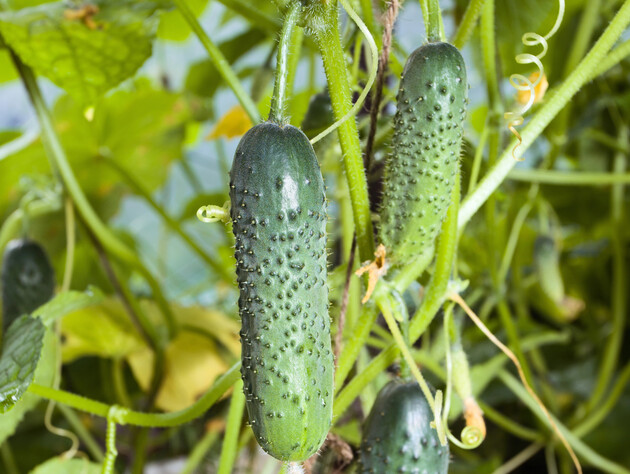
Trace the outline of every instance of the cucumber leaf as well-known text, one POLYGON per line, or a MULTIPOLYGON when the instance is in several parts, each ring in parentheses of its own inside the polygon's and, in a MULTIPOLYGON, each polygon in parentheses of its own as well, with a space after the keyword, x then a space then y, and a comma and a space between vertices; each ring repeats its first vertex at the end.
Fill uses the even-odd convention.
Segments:
POLYGON ((36 368, 41 355, 45 331, 45 327, 41 321, 28 315, 23 315, 12 323, 5 335, 0 360, 0 413, 4 413, 10 410, 21 398, 33 380, 36 368))
POLYGON ((15 51, 22 61, 34 68, 37 73, 43 75, 75 97, 83 105, 92 105, 98 97, 127 78, 131 77, 152 53, 152 44, 157 26, 156 5, 152 2, 138 2, 102 0, 74 9, 62 1, 14 11, 6 11, 0 14, 0 31, 6 43, 15 51))
MULTIPOLYGON (((35 374, 34 382, 40 385, 49 387, 52 386, 56 372, 58 353, 58 340, 54 332, 50 329, 48 329, 44 338, 44 342, 42 352, 35 374)), ((26 413, 32 410, 40 402, 41 398, 34 394, 26 392, 10 411, 0 415, 0 445, 6 439, 13 434, 26 413)))

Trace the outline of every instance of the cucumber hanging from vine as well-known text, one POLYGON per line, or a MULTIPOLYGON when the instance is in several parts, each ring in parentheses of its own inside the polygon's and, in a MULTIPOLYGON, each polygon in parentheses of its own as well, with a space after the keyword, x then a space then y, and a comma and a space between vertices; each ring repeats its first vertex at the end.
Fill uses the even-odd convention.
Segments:
POLYGON ((408 59, 404 69, 397 98, 397 111, 394 118, 394 132, 391 155, 386 160, 384 176, 383 197, 380 213, 379 239, 386 247, 391 264, 400 264, 420 255, 432 247, 450 203, 450 198, 457 174, 463 130, 463 121, 466 115, 468 86, 464 61, 459 51, 449 43, 437 42, 423 45, 414 51, 408 59))
POLYGON ((430 425, 434 414, 416 381, 407 382, 397 379, 390 382, 381 389, 365 422, 359 456, 359 473, 411 472, 439 474, 448 473, 449 455, 449 447, 441 445, 436 432, 430 425))
MULTIPOLYGON (((284 123, 283 103, 286 92, 283 79, 286 63, 286 44, 281 39, 275 92, 269 121, 255 126, 246 133, 237 147, 230 175, 231 216, 236 243, 237 279, 240 292, 239 310, 242 321, 242 375, 249 419, 256 438, 265 451, 280 460, 293 462, 305 460, 317 451, 326 438, 332 421, 333 365, 328 308, 326 236, 327 211, 323 180, 317 159, 308 138, 298 129, 284 123)), ((288 13, 282 38, 288 38, 298 16, 295 8, 288 13)))

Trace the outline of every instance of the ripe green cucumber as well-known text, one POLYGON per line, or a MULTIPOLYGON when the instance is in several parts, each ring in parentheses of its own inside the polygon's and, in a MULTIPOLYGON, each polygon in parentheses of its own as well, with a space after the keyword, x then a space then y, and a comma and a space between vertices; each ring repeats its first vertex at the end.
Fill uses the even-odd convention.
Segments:
POLYGON ((386 246, 390 263, 403 263, 432 247, 450 203, 452 191, 458 171, 460 150, 467 104, 467 79, 464 61, 459 51, 448 43, 439 42, 425 44, 414 51, 407 60, 400 83, 394 125, 392 152, 386 161, 383 188, 383 200, 380 212, 380 240, 386 246))
POLYGON ((402 472, 411 473, 444 474, 448 473, 449 455, 449 446, 441 446, 435 429, 431 428, 430 424, 433 419, 433 414, 427 401, 416 381, 407 382, 397 379, 390 382, 381 389, 365 422, 359 456, 359 473, 395 473, 402 472))
POLYGON ((250 422, 258 442, 267 453, 283 461, 302 461, 314 454, 324 442, 332 421, 333 368, 328 307, 326 236, 326 200, 321 172, 313 149, 305 135, 296 127, 265 122, 249 130, 238 145, 230 175, 231 216, 236 243, 237 279, 240 292, 239 310, 242 321, 242 376, 250 422))
POLYGON ((14 320, 24 314, 29 314, 53 297, 55 286, 55 280, 54 271, 44 249, 36 242, 24 239, 17 239, 8 243, 4 252, 1 274, 2 290, 2 308, 3 328, 7 328, 14 320))

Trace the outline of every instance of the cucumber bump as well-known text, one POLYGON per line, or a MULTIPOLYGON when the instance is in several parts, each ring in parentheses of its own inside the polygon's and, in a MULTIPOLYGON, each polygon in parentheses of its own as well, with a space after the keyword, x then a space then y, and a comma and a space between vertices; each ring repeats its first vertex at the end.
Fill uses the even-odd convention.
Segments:
POLYGON ((450 198, 457 174, 463 126, 467 105, 467 79, 464 61, 458 49, 448 43, 439 42, 425 44, 414 51, 407 60, 400 83, 394 125, 392 152, 386 161, 383 188, 383 200, 380 212, 380 240, 386 246, 390 260, 394 264, 403 262, 422 253, 432 246, 450 204, 450 198))
POLYGON ((328 308, 326 241, 326 201, 322 177, 314 151, 305 135, 295 127, 267 122, 255 126, 246 133, 238 145, 230 175, 231 216, 236 244, 237 278, 240 292, 239 310, 242 321, 242 375, 250 423, 260 445, 267 453, 283 461, 302 461, 314 454, 324 442, 332 420, 333 366, 328 308))

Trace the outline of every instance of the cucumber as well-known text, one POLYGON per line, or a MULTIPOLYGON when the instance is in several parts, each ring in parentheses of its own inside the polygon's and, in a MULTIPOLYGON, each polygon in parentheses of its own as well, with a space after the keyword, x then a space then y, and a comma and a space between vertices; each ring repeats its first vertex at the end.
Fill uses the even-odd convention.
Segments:
POLYGON ((35 241, 25 239, 11 240, 7 245, 4 252, 1 274, 2 290, 2 308, 3 328, 7 328, 14 320, 24 314, 29 314, 51 299, 54 293, 55 285, 54 271, 45 250, 35 241))
POLYGON ((309 104, 308 108, 301 125, 302 129, 308 137, 313 137, 315 136, 324 130, 334 122, 334 114, 329 93, 326 90, 313 96, 309 104))
POLYGON ((394 133, 392 141, 392 152, 386 160, 383 187, 383 199, 380 211, 379 239, 386 246, 391 264, 404 263, 432 247, 448 208, 459 165, 459 156, 467 105, 467 79, 464 61, 458 49, 448 43, 438 42, 425 44, 414 51, 408 59, 404 68, 397 99, 397 111, 394 118, 394 133))
POLYGON ((434 416, 419 386, 415 381, 407 382, 397 379, 390 382, 381 389, 365 422, 359 454, 359 473, 395 473, 399 472, 436 474, 447 473, 449 461, 449 448, 440 444, 436 430, 429 426, 434 416))
POLYGON ((237 147, 230 175, 231 216, 233 225, 237 278, 240 292, 239 311, 242 321, 242 375, 249 419, 258 442, 267 453, 283 461, 302 461, 314 454, 324 442, 332 421, 333 365, 328 308, 326 233, 327 214, 323 180, 315 154, 306 136, 298 128, 266 122, 255 126, 246 133, 237 147))

